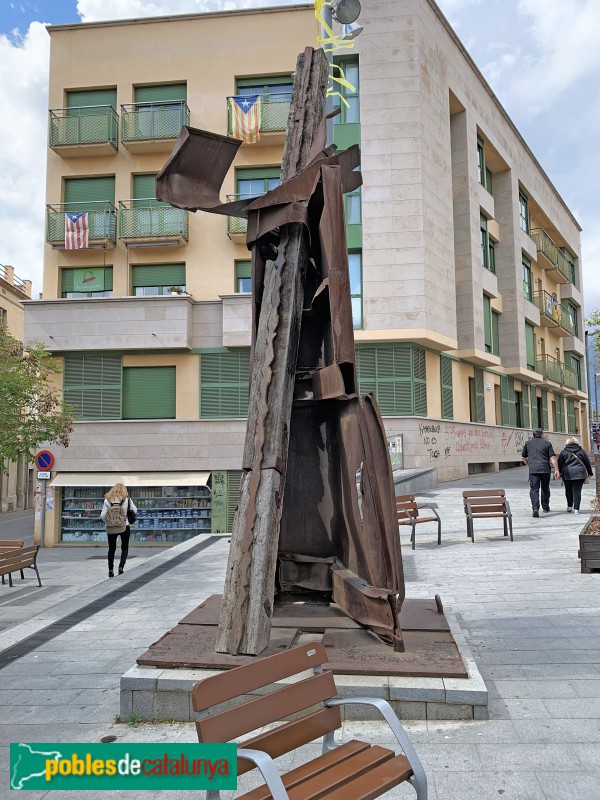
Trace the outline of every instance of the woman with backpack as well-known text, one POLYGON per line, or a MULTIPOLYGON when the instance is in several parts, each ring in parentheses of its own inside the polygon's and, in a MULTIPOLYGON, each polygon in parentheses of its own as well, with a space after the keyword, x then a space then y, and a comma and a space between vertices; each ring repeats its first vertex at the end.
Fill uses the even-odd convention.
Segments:
POLYGON ((567 512, 579 514, 582 486, 593 474, 591 464, 587 454, 580 445, 578 439, 573 436, 567 439, 564 448, 558 457, 558 466, 564 484, 567 503, 567 512))
POLYGON ((114 558, 116 550, 118 536, 121 536, 121 553, 118 570, 119 575, 123 573, 128 554, 130 531, 129 522, 133 522, 137 513, 137 508, 128 496, 127 488, 121 483, 117 483, 106 493, 100 517, 106 525, 108 540, 108 570, 109 578, 114 577, 114 558))

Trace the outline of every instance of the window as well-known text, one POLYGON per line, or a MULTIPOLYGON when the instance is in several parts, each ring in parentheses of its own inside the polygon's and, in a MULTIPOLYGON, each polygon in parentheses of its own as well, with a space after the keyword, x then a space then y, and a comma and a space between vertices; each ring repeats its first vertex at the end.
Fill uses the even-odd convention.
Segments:
MULTIPOLYGON (((115 193, 115 180, 114 176, 91 178, 68 178, 64 180, 64 211, 74 213, 88 211, 88 235, 90 240, 99 239, 109 239, 114 241, 116 236, 116 215, 114 207, 115 193)), ((61 231, 48 230, 50 241, 57 239, 64 239, 64 214, 52 224, 61 225, 61 231)))
POLYGON ((136 296, 147 296, 168 295, 172 293, 184 293, 186 289, 186 269, 184 263, 137 265, 132 266, 132 293, 136 296))
POLYGON ((349 252, 348 255, 350 286, 353 324, 353 329, 362 329, 363 325, 362 298, 362 252, 349 252))
POLYGON ((477 138, 477 157, 478 179, 479 183, 486 188, 488 192, 492 193, 492 171, 486 166, 485 153, 485 147, 483 139, 479 136, 477 138))
POLYGON ((484 339, 485 351, 494 355, 499 355, 498 324, 498 320, 499 314, 491 309, 491 300, 487 295, 483 295, 483 302, 484 326, 484 339))
POLYGON ((89 267, 61 268, 61 297, 72 299, 103 297, 111 297, 113 293, 113 267, 106 267, 93 266, 89 267))
POLYGON ((142 86, 134 87, 134 113, 129 112, 123 115, 124 138, 154 139, 175 138, 179 133, 181 126, 188 123, 187 101, 187 87, 185 83, 148 86, 142 86))
POLYGON ((251 261, 247 260, 243 261, 235 261, 235 293, 248 293, 252 291, 251 272, 251 261))
POLYGON ((577 307, 568 301, 563 301, 562 305, 565 312, 568 318, 569 323, 574 335, 579 338, 579 331, 578 318, 577 307))
POLYGON ((273 103, 290 102, 293 88, 293 80, 289 74, 282 76, 271 76, 263 78, 238 78, 236 81, 236 96, 249 96, 260 95, 263 102, 273 103))
POLYGON ((567 265, 569 276, 570 282, 574 285, 576 285, 576 278, 575 257, 564 247, 560 249, 565 258, 567 265))
POLYGON ((492 274, 496 274, 495 263, 495 243, 488 235, 488 249, 489 265, 489 269, 492 274))
POLYGON ((488 232, 488 220, 482 213, 480 216, 480 233, 481 255, 481 260, 482 266, 494 274, 495 274, 495 244, 490 238, 488 232))
POLYGON ((346 225, 361 225, 361 194, 360 187, 353 192, 344 195, 344 199, 345 219, 346 225))
POLYGON ((272 189, 276 188, 280 183, 280 167, 262 167, 264 168, 240 169, 236 170, 236 193, 238 199, 246 199, 261 196, 272 189))
POLYGON ((517 422, 516 415, 516 398, 514 384, 514 380, 503 374, 500 379, 501 407, 502 425, 515 427, 517 422))
POLYGON ((353 88, 352 89, 337 83, 335 91, 339 91, 342 96, 343 100, 338 97, 334 97, 334 107, 342 109, 340 115, 334 118, 334 125, 339 124, 360 123, 359 98, 359 69, 358 60, 335 59, 333 73, 335 77, 344 77, 353 88))
POLYGON ((536 339, 534 326, 526 322, 525 325, 526 360, 527 368, 533 371, 536 371, 536 339))
POLYGON ((580 357, 573 353, 569 352, 565 352, 564 359, 565 366, 571 369, 575 375, 575 389, 582 390, 582 380, 581 361, 580 357))
POLYGON ((486 419, 485 414, 484 370, 474 366, 474 377, 469 379, 469 389, 470 421, 472 422, 485 423, 486 419))
POLYGON ((84 354, 67 354, 64 358, 63 385, 63 398, 65 403, 73 408, 74 416, 79 420, 121 419, 121 395, 122 365, 121 356, 92 353, 84 354))
POLYGON ((0 307, 0 328, 3 328, 7 326, 8 314, 7 309, 0 307))
POLYGON ((111 141, 116 148, 117 142, 116 88, 109 89, 72 91, 66 93, 66 107, 65 117, 50 116, 51 132, 51 139, 59 144, 91 144, 111 141))
POLYGON ((417 346, 408 344, 357 346, 356 350, 358 382, 361 395, 374 392, 382 416, 427 416, 426 369, 425 350, 417 346))
POLYGON ((561 433, 565 433, 566 431, 565 402, 564 404, 565 397, 557 394, 555 396, 554 410, 555 412, 555 431, 561 433))
POLYGON ((574 434, 578 433, 577 426, 575 407, 575 401, 571 398, 567 398, 567 432, 570 434, 574 434))
POLYGON ((522 255, 523 284, 523 295, 528 301, 532 302, 533 300, 532 277, 530 260, 526 257, 522 255))
POLYGON ((250 355, 249 350, 229 351, 218 351, 200 353, 200 419, 237 418, 246 418, 248 413, 249 375, 249 365, 250 355))
POLYGON ((529 225, 529 221, 528 198, 521 192, 519 192, 519 219, 520 227, 525 233, 529 234, 530 230, 529 225))
POLYGON ((176 366, 150 366, 148 367, 127 367, 123 369, 123 419, 176 419, 176 366))
POLYGON ((440 360, 441 399, 441 415, 443 419, 453 420, 453 381, 452 366, 453 362, 451 358, 441 355, 440 360))

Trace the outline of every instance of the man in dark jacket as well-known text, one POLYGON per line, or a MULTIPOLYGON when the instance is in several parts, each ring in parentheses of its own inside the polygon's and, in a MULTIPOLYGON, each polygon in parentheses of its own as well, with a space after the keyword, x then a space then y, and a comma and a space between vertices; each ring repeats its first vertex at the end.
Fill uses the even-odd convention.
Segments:
POLYGON ((522 451, 522 457, 529 470, 530 495, 533 513, 533 517, 539 517, 540 497, 540 487, 541 489, 541 504, 544 512, 550 512, 550 484, 551 464, 554 471, 554 476, 557 480, 560 475, 556 456, 551 443, 544 438, 544 434, 542 428, 535 428, 533 432, 533 438, 526 443, 522 451))
POLYGON ((580 445, 576 437, 569 437, 566 442, 565 447, 558 456, 558 465, 564 485, 567 503, 567 512, 579 514, 582 487, 587 476, 593 475, 591 464, 587 454, 580 445))

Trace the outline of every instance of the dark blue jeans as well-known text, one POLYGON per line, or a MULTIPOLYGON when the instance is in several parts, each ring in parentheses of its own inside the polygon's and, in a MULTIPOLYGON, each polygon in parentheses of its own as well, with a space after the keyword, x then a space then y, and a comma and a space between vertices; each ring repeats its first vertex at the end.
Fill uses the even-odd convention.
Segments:
POLYGON ((576 510, 580 509, 582 487, 584 483, 584 479, 574 480, 569 480, 563 479, 567 503, 567 507, 572 507, 576 510))
POLYGON ((544 473, 540 474, 530 473, 529 477, 530 487, 530 497, 533 510, 539 510, 540 504, 540 487, 541 489, 541 504, 543 509, 549 509, 550 499, 550 473, 544 473))

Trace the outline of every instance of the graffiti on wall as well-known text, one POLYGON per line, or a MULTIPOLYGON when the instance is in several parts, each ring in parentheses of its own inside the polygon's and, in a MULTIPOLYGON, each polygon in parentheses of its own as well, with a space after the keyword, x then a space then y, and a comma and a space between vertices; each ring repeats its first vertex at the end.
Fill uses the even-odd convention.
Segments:
POLYGON ((489 452, 490 460, 496 458, 499 454, 520 457, 522 450, 529 436, 526 431, 510 429, 483 427, 473 427, 452 423, 420 423, 419 428, 419 436, 431 461, 445 460, 453 456, 462 456, 472 454, 478 454, 482 456, 489 452))

